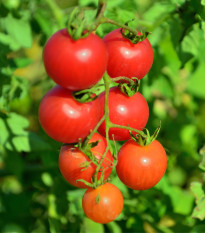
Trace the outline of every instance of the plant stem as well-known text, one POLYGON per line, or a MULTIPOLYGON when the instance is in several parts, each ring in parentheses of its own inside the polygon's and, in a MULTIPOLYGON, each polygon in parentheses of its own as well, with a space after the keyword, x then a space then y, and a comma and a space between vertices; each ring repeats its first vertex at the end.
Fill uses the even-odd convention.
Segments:
POLYGON ((133 79, 121 76, 121 77, 114 78, 110 78, 111 81, 114 82, 122 80, 125 80, 132 84, 134 84, 134 80, 133 79))
POLYGON ((89 141, 92 137, 97 131, 99 127, 105 119, 105 114, 100 120, 96 126, 87 137, 85 141, 83 142, 83 146, 81 147, 85 148, 89 142, 89 141))
POLYGON ((65 27, 64 26, 63 19, 63 14, 61 10, 54 0, 46 0, 47 5, 49 6, 53 13, 60 27, 61 28, 65 27))
POLYGON ((108 18, 104 16, 101 18, 100 24, 101 22, 101 24, 103 23, 107 23, 115 25, 121 28, 127 29, 128 30, 135 35, 138 36, 138 32, 130 27, 122 23, 118 22, 115 21, 108 18))
POLYGON ((115 128, 120 128, 125 129, 136 132, 137 133, 144 137, 146 137, 146 134, 142 131, 136 129, 128 126, 118 125, 119 124, 114 124, 110 122, 110 127, 115 128))
POLYGON ((105 95, 104 110, 105 119, 106 129, 106 138, 108 145, 109 143, 110 148, 111 148, 109 140, 109 128, 110 124, 109 115, 109 90, 111 81, 107 73, 106 72, 104 76, 103 76, 105 88, 105 95))

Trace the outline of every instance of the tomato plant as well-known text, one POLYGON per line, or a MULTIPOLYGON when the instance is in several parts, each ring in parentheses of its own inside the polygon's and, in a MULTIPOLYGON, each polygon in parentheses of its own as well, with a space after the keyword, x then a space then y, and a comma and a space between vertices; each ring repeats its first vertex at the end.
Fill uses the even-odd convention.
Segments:
POLYGON ((61 29, 63 30, 58 31, 53 35, 50 38, 47 42, 44 48, 43 57, 45 68, 49 76, 58 84, 62 86, 71 90, 79 90, 88 88, 97 83, 102 77, 106 69, 107 61, 107 53, 106 48, 102 40, 96 35, 92 33, 88 36, 86 38, 82 38, 76 41, 71 38, 66 29, 61 29))
POLYGON ((120 149, 118 155, 118 162, 116 168, 117 174, 120 179, 124 184, 133 189, 138 190, 143 190, 148 189, 152 187, 158 183, 164 174, 166 170, 167 166, 167 160, 166 153, 162 145, 156 140, 155 140, 150 144, 146 146, 141 146, 133 140, 128 140, 120 149))
POLYGON ((106 183, 96 189, 89 188, 85 193, 83 197, 82 203, 83 209, 86 215, 91 219, 96 222, 105 224, 106 223, 113 221, 121 212, 123 208, 123 197, 119 189, 114 185, 110 183, 106 183))
MULTIPOLYGON (((149 108, 147 103, 144 97, 138 92, 132 96, 130 97, 129 97, 122 93, 118 87, 112 87, 109 92, 109 117, 111 122, 115 124, 127 126, 129 126, 136 129, 141 130, 144 128, 147 123, 149 115, 149 108)), ((113 134, 115 140, 118 141, 126 140, 130 139, 130 135, 128 130, 119 128, 110 128, 109 131, 109 139, 113 140, 113 134)), ((99 97, 101 105, 101 115, 105 114, 104 113, 104 106, 105 92, 103 92, 99 97)), ((99 128, 99 132, 104 136, 105 136, 105 128, 106 126, 104 121, 99 128)))
POLYGON ((153 50, 151 44, 147 38, 142 41, 138 42, 137 44, 133 44, 129 39, 123 37, 120 31, 120 29, 116 29, 106 35, 103 39, 106 45, 108 52, 108 60, 107 71, 110 77, 115 78, 115 77, 124 76, 130 78, 135 77, 141 79, 148 73, 152 65, 153 61, 153 50))
MULTIPOLYGON (((63 145, 60 152, 59 161, 59 167, 61 172, 63 176, 67 181, 68 182, 74 186, 81 188, 86 188, 89 187, 82 182, 77 182, 77 180, 82 179, 90 183, 96 169, 96 165, 82 152, 77 148, 76 148, 71 145, 63 145)), ((104 153, 107 146, 107 143, 105 138, 99 134, 95 133, 89 142, 91 143, 92 142, 99 141, 97 145, 95 147, 91 148, 91 151, 98 161, 102 158, 103 153, 104 153)), ((113 159, 112 154, 108 151, 102 163, 102 167, 98 173, 97 178, 98 180, 102 175, 102 169, 104 172, 104 180, 106 180, 109 176, 112 170, 112 163, 113 159)))
POLYGON ((41 125, 47 134, 52 138, 57 141, 65 143, 73 143, 78 142, 79 138, 84 139, 96 125, 100 118, 100 108, 99 99, 96 99, 90 102, 84 103, 80 103, 75 100, 72 95, 72 91, 66 89, 60 86, 56 86, 47 93, 42 100, 40 104, 39 111, 39 118, 41 125))

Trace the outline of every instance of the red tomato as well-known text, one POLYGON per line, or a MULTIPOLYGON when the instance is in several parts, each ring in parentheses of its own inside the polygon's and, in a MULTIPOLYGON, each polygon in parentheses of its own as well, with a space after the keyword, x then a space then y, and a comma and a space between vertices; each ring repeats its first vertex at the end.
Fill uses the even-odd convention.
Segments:
POLYGON ((96 35, 92 33, 87 37, 80 39, 76 41, 71 38, 66 29, 62 29, 50 37, 45 46, 43 54, 43 57, 45 68, 49 76, 58 84, 62 86, 71 90, 77 90, 86 89, 97 83, 102 77, 106 69, 107 63, 107 51, 105 46, 102 40, 96 35))
POLYGON ((89 188, 85 193, 83 197, 82 203, 83 209, 86 215, 91 219, 96 222, 104 224, 113 221, 122 212, 123 206, 124 200, 123 202, 123 197, 119 189, 114 185, 110 183, 107 183, 103 185, 98 187, 97 189, 93 189, 89 188))
POLYGON ((128 140, 120 149, 118 155, 118 162, 116 168, 117 174, 121 181, 126 185, 132 189, 139 190, 143 190, 148 189, 152 187, 158 183, 163 176, 166 170, 167 166, 167 160, 166 153, 162 145, 156 140, 155 140, 150 144, 146 146, 141 146, 132 140, 128 140))
MULTIPOLYGON (((79 149, 72 146, 62 146, 60 153, 59 160, 59 167, 61 172, 63 176, 67 181, 69 183, 74 186, 81 188, 89 188, 82 182, 75 182, 79 179, 83 179, 88 182, 91 183, 91 179, 94 174, 96 169, 96 165, 95 164, 91 162, 86 169, 82 167, 84 163, 90 162, 90 159, 82 152, 79 149)), ((91 139, 90 142, 94 142, 99 140, 97 146, 93 147, 91 150, 95 157, 99 160, 100 160, 107 146, 107 143, 105 138, 99 134, 95 133, 91 139)), ((104 172, 104 180, 106 180, 109 176, 112 170, 112 165, 113 159, 112 154, 108 151, 103 161, 102 165, 104 172)), ((102 169, 98 174, 98 179, 100 178, 102 174, 102 169)))
MULTIPOLYGON (((110 89, 109 96, 109 113, 110 121, 115 124, 127 126, 129 126, 136 129, 141 130, 144 128, 147 123, 149 115, 149 108, 147 103, 144 97, 138 92, 132 96, 130 97, 129 97, 122 93, 118 87, 114 87, 110 89)), ((113 139, 113 134, 115 140, 118 141, 126 140, 130 139, 130 135, 128 130, 117 128, 110 128, 109 131, 109 139, 113 139)), ((104 97, 105 93, 104 92, 98 97, 100 98, 101 108, 101 114, 103 117, 104 111, 104 97)), ((103 122, 99 128, 98 130, 104 137, 105 135, 105 122, 103 122)))
POLYGON ((52 138, 57 141, 64 143, 73 143, 78 142, 78 138, 84 139, 97 124, 100 119, 100 108, 99 99, 86 103, 80 103, 75 100, 72 95, 71 91, 60 86, 56 86, 47 93, 42 100, 40 104, 39 111, 39 119, 42 126, 46 133, 52 138))
POLYGON ((107 71, 110 77, 115 78, 115 77, 124 76, 130 78, 135 77, 141 79, 148 73, 152 65, 153 61, 153 50, 150 42, 146 39, 134 45, 130 40, 123 37, 120 31, 120 29, 116 29, 106 35, 103 39, 106 45, 108 52, 108 62, 107 71))

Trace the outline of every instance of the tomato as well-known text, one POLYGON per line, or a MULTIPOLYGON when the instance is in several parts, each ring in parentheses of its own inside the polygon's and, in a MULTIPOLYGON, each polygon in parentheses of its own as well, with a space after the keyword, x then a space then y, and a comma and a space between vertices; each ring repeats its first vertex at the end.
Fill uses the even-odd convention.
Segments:
MULTIPOLYGON (((69 183, 74 186, 81 188, 87 188, 89 187, 82 182, 77 182, 78 179, 83 179, 88 182, 91 183, 91 179, 94 174, 96 169, 96 165, 93 163, 88 164, 87 168, 83 167, 83 164, 90 162, 90 159, 82 152, 79 149, 72 146, 62 146, 60 153, 59 160, 59 167, 61 172, 63 176, 67 181, 69 183)), ((100 161, 101 158, 106 149, 107 145, 106 139, 104 137, 97 133, 95 133, 89 142, 94 142, 99 140, 97 146, 93 147, 91 150, 95 157, 100 161)), ((102 165, 104 172, 104 180, 106 180, 109 176, 112 170, 112 165, 113 159, 112 154, 108 151, 103 161, 102 165)), ((100 178, 102 174, 102 169, 98 174, 98 179, 100 178)))
POLYGON ((77 142, 79 138, 84 139, 97 124, 100 119, 100 108, 99 99, 95 99, 94 101, 85 103, 80 103, 75 100, 72 95, 71 91, 60 86, 56 86, 47 93, 42 100, 40 104, 39 111, 39 119, 42 127, 49 136, 55 140, 64 143, 73 143, 77 142))
POLYGON ((120 29, 116 29, 106 35, 103 39, 106 45, 108 52, 108 60, 107 71, 110 77, 115 78, 115 77, 124 76, 130 78, 135 77, 141 79, 148 73, 152 65, 153 61, 153 50, 151 45, 147 38, 144 40, 134 45, 129 39, 123 37, 120 31, 120 29))
POLYGON ((107 63, 107 57, 108 57, 106 48, 102 40, 96 35, 92 33, 87 37, 80 39, 76 41, 71 38, 66 29, 62 29, 50 37, 45 46, 43 54, 43 59, 45 68, 49 76, 58 84, 62 86, 71 90, 77 90, 86 89, 97 83, 102 77, 106 69, 107 63))
POLYGON ((96 222, 104 224, 113 221, 122 212, 123 206, 124 200, 123 202, 123 197, 119 189, 114 185, 110 183, 107 183, 101 186, 100 186, 96 189, 89 188, 85 193, 83 197, 82 203, 83 209, 86 215, 91 219, 96 222))
MULTIPOLYGON (((132 96, 130 97, 129 97, 122 93, 118 87, 114 87, 110 89, 109 94, 109 113, 110 121, 115 124, 127 126, 129 126, 136 129, 141 130, 144 128, 147 123, 149 115, 149 108, 147 103, 144 97, 138 92, 132 96)), ((115 140, 118 141, 126 140, 130 139, 130 135, 128 130, 117 128, 110 128, 109 131, 109 139, 113 139, 113 134, 115 140)), ((100 98, 101 108, 101 116, 103 116, 104 112, 104 98, 105 94, 104 92, 98 97, 100 98)), ((98 130, 101 135, 105 136, 105 122, 103 122, 99 128, 98 130)))
POLYGON ((118 162, 116 168, 117 174, 121 181, 126 185, 132 189, 139 190, 143 190, 148 189, 152 187, 158 183, 163 176, 166 170, 167 166, 167 160, 166 153, 162 145, 156 140, 155 140, 150 144, 146 146, 142 146, 138 145, 135 141, 129 139, 120 149, 118 155, 118 162))

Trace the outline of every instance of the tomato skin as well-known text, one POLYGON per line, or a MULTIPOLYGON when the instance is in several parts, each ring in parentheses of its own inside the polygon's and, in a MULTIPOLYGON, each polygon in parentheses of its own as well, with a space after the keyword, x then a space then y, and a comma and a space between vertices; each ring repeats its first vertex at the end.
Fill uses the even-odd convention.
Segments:
POLYGON ((104 224, 113 221, 121 212, 122 211, 124 202, 122 194, 118 188, 114 185, 110 183, 107 183, 103 185, 98 187, 97 189, 93 189, 89 188, 85 193, 83 197, 82 203, 83 209, 86 215, 91 219, 96 222, 104 224), (98 204, 96 200, 97 199, 99 200, 98 204))
POLYGON ((116 171, 118 176, 123 183, 127 186, 132 189, 139 190, 145 190, 151 188, 157 184, 161 179, 166 171, 167 165, 167 160, 166 153, 162 145, 156 140, 147 146, 141 146, 132 140, 128 140, 120 149, 118 155, 118 162, 116 167, 116 171))
MULTIPOLYGON (((144 97, 138 92, 132 96, 130 97, 129 97, 122 93, 118 87, 111 87, 109 93, 109 113, 110 121, 115 124, 127 126, 129 126, 136 129, 141 130, 144 128, 147 123, 149 116, 149 108, 147 103, 144 97)), ((128 130, 117 128, 110 128, 109 131, 109 139, 113 140, 113 134, 115 140, 118 141, 126 140, 130 139, 130 135, 128 130)), ((103 116, 104 112, 104 98, 105 94, 103 91, 99 97, 101 105, 101 116, 103 116)), ((99 128, 98 130, 101 135, 105 136, 105 122, 103 122, 99 128)))
POLYGON ((102 77, 106 69, 108 56, 106 48, 102 40, 96 35, 92 33, 87 37, 80 39, 76 41, 71 38, 66 29, 62 29, 53 34, 47 42, 44 48, 43 55, 43 59, 45 68, 49 76, 58 84, 62 86, 71 90, 77 90, 86 89, 97 83, 102 77))
MULTIPOLYGON (((75 148, 72 146, 62 146, 61 149, 59 159, 59 166, 61 173, 68 183, 79 188, 87 188, 89 187, 82 182, 76 182, 76 180, 81 179, 83 179, 88 182, 91 183, 91 179, 94 174, 96 169, 96 165, 94 163, 90 163, 88 167, 85 170, 82 166, 82 163, 89 162, 90 162, 90 159, 82 152, 77 148, 75 148)), ((89 142, 94 142, 99 140, 97 146, 93 147, 91 150, 96 158, 100 160, 107 146, 107 143, 105 138, 99 134, 95 133, 89 142)), ((112 165, 113 159, 112 155, 110 151, 108 151, 104 159, 102 164, 104 172, 104 180, 106 180, 109 176, 112 170, 112 165)), ((98 180, 101 176, 103 172, 99 172, 98 175, 98 180)))
POLYGON ((64 143, 73 143, 78 142, 78 138, 84 139, 97 124, 100 119, 100 108, 99 99, 96 99, 93 101, 85 103, 80 103, 75 100, 72 95, 71 91, 60 86, 55 86, 45 95, 40 104, 39 109, 39 119, 42 127, 47 134, 52 138, 57 141, 64 143))
POLYGON ((106 35, 103 39, 106 45, 108 52, 108 59, 107 72, 109 76, 113 78, 121 76, 124 76, 129 78, 136 77, 141 80, 149 71, 152 65, 153 61, 153 50, 151 44, 147 38, 144 40, 134 45, 129 39, 123 37, 120 31, 120 29, 116 29, 106 35))

